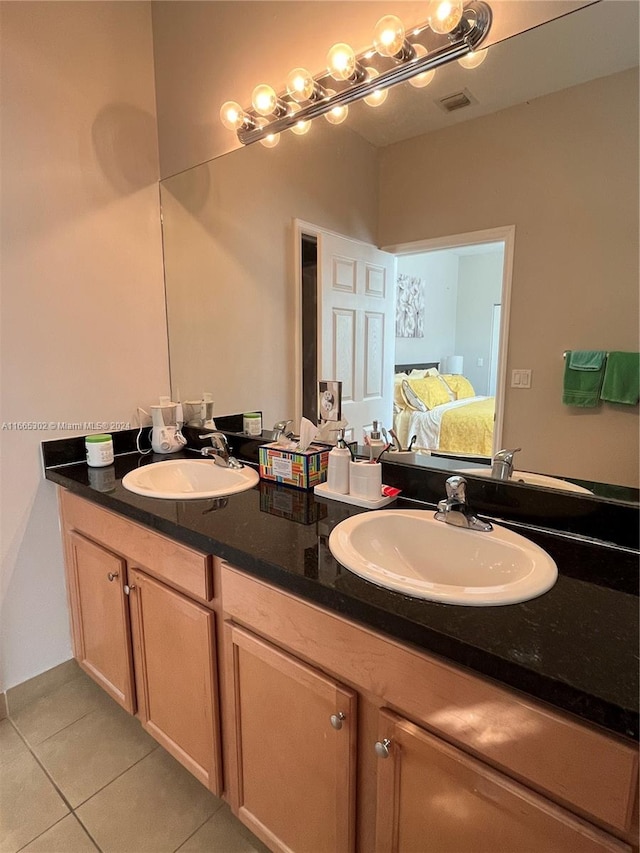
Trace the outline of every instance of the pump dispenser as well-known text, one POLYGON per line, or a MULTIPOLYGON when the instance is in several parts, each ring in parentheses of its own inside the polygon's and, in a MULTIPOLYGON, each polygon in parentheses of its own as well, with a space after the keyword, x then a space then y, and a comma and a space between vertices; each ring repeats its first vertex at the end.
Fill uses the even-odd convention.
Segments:
POLYGON ((328 456, 327 487, 329 491, 338 494, 349 494, 349 466, 351 459, 351 453, 344 440, 344 429, 338 430, 338 436, 336 445, 330 452, 328 456))
POLYGON ((380 429, 380 422, 374 419, 372 429, 370 435, 369 443, 370 459, 371 462, 376 462, 386 446, 386 442, 382 439, 380 429))

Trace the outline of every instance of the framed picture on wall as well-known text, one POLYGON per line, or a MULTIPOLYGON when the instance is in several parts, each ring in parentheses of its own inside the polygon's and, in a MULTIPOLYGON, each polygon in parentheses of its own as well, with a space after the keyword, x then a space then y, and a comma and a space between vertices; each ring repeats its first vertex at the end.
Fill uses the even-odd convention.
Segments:
POLYGON ((341 421, 342 382, 333 380, 320 380, 318 383, 318 408, 319 418, 324 421, 341 421))
POLYGON ((425 302, 424 298, 425 282, 422 278, 399 273, 396 284, 396 337, 403 338, 424 338, 425 302))

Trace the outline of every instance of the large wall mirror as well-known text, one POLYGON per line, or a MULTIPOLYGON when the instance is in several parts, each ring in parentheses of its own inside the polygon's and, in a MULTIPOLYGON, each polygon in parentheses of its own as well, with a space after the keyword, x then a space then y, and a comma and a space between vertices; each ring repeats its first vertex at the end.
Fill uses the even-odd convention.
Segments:
MULTIPOLYGON (((161 181, 161 192, 172 392, 184 400, 212 391, 218 414, 262 408, 266 424, 295 416, 303 394, 295 385, 301 353, 299 277, 300 250, 295 244, 295 219, 380 247, 515 226, 511 301, 505 369, 503 444, 523 448, 518 463, 523 470, 590 483, 616 485, 620 499, 638 500, 638 406, 610 405, 580 410, 561 405, 564 351, 573 349, 638 350, 638 6, 621 0, 605 0, 493 46, 482 66, 469 72, 455 64, 439 69, 428 88, 396 87, 378 109, 352 104, 349 119, 337 127, 317 118, 306 136, 285 135, 273 150, 255 143, 161 181), (450 114, 443 110, 440 100, 463 90, 471 104, 450 114), (510 387, 511 370, 531 369, 530 389, 510 387)), ((426 351, 414 361, 433 360, 426 351)))

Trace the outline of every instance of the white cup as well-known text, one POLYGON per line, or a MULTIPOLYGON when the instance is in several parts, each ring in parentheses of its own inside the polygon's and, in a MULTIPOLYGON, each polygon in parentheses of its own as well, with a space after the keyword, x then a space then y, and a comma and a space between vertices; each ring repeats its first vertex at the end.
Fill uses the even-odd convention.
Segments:
POLYGON ((381 499, 382 475, 382 465, 377 463, 363 462, 356 462, 352 461, 350 464, 350 484, 349 491, 350 495, 370 501, 376 501, 381 499))

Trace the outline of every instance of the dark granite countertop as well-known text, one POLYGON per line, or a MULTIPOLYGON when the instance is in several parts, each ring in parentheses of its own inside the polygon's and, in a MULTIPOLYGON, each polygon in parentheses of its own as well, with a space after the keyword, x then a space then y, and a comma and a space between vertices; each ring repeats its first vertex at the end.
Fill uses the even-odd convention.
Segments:
MULTIPOLYGON (((124 489, 120 479, 135 466, 160 459, 131 453, 115 457, 115 484, 105 492, 105 469, 89 469, 84 462, 46 468, 46 478, 70 491, 198 549, 212 553, 255 576, 399 640, 404 641, 614 732, 632 738, 638 738, 638 554, 631 550, 537 530, 517 529, 548 551, 559 567, 557 584, 543 596, 521 604, 492 607, 466 607, 421 601, 378 587, 354 575, 334 560, 326 543, 331 529, 344 518, 361 510, 345 504, 318 499, 309 493, 261 481, 254 489, 222 500, 168 501, 141 497, 124 489)), ((392 507, 419 506, 399 499, 392 507)))

